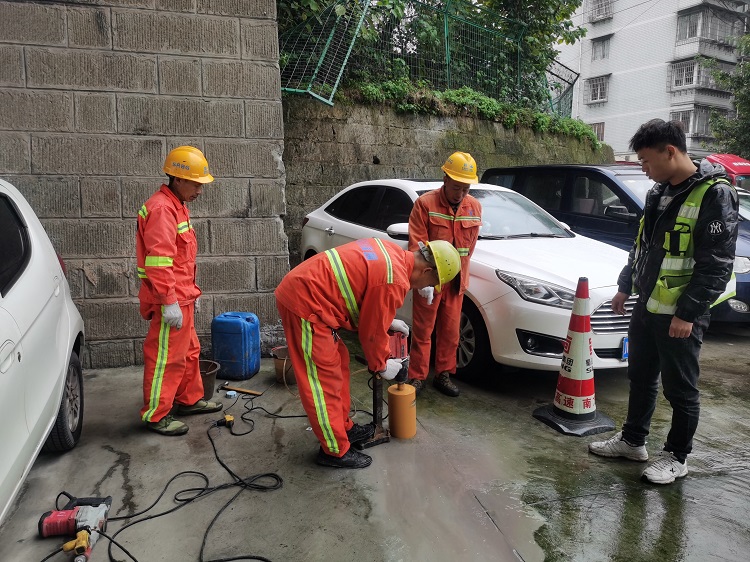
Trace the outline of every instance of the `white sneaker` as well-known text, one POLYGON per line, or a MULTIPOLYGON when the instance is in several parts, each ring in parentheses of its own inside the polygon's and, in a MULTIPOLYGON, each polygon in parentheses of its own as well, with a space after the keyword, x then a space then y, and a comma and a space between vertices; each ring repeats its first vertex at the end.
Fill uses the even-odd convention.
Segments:
POLYGON ((648 454, 645 445, 637 446, 631 445, 624 440, 620 431, 608 440, 589 443, 588 448, 590 452, 599 456, 614 458, 619 457, 623 457, 631 460, 643 462, 648 460, 648 454))
POLYGON ((648 465, 642 475, 644 479, 653 484, 669 484, 675 481, 675 479, 684 477, 688 474, 688 470, 686 462, 682 463, 670 452, 662 451, 657 459, 648 465))

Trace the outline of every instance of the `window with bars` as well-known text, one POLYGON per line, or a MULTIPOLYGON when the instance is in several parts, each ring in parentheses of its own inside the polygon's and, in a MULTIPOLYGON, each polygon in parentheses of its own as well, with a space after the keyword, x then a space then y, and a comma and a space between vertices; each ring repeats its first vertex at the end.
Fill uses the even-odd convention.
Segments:
POLYGON ((677 121, 681 123, 683 127, 683 129, 686 133, 690 131, 690 125, 692 113, 692 110, 678 110, 670 113, 670 121, 677 121))
POLYGON ((670 120, 678 121, 682 123, 684 129, 687 137, 714 137, 710 127, 710 118, 713 112, 717 112, 722 115, 726 116, 729 112, 724 109, 700 105, 696 105, 690 109, 675 110, 670 113, 670 120))
POLYGON ((584 103, 602 103, 607 101, 609 76, 609 75, 605 76, 601 76, 589 79, 585 81, 584 96, 584 103))
POLYGON ((677 43, 686 42, 696 38, 705 39, 722 43, 732 43, 738 37, 744 33, 744 24, 742 18, 728 13, 708 9, 678 16, 677 43))
POLYGON ((677 38, 678 41, 685 41, 689 39, 698 37, 699 30, 702 13, 700 12, 695 12, 690 14, 682 15, 678 17, 677 38))
POLYGON ((604 141, 604 136, 605 122, 599 122, 597 123, 591 123, 590 125, 595 133, 598 140, 602 142, 604 141))
MULTIPOLYGON (((694 60, 688 60, 674 63, 670 66, 669 75, 669 91, 691 88, 706 88, 720 90, 711 71, 704 67, 694 60)), ((731 72, 734 66, 728 63, 717 63, 718 68, 726 72, 731 72)))
POLYGON ((690 87, 694 86, 696 79, 696 69, 697 65, 696 61, 692 60, 672 64, 671 69, 671 85, 672 89, 676 89, 690 87))
POLYGON ((613 14, 613 0, 590 0, 588 13, 589 19, 588 17, 589 22, 594 22, 606 19, 611 18, 613 14))
POLYGON ((592 56, 591 60, 594 61, 601 60, 609 58, 610 42, 610 37, 603 38, 597 39, 592 40, 592 56))

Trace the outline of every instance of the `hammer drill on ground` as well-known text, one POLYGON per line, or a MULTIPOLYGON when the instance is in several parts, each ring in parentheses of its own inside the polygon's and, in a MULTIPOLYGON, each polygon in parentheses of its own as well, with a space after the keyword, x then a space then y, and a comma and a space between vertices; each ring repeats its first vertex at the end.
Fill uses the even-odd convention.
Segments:
POLYGON ((85 562, 89 560, 92 550, 100 535, 100 531, 105 533, 109 509, 112 502, 112 497, 100 498, 93 497, 87 498, 76 498, 64 491, 60 493, 70 500, 62 509, 46 512, 40 519, 38 526, 40 537, 63 536, 76 537, 65 543, 62 548, 64 552, 71 552, 75 553, 74 562, 85 562))

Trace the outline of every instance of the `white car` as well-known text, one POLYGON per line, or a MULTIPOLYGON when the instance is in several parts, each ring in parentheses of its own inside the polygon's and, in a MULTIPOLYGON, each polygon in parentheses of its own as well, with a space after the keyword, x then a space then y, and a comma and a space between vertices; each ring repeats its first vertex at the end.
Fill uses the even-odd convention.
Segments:
POLYGON ((4 520, 30 469, 40 451, 65 451, 73 448, 80 438, 83 418, 83 376, 79 357, 84 339, 83 320, 72 300, 62 262, 31 207, 18 190, 6 181, 0 180, 0 425, 2 432, 0 439, 0 523, 4 520))
MULTIPOLYGON (((471 262, 471 276, 462 311, 460 342, 458 352, 458 375, 476 375, 492 360, 507 366, 554 371, 559 369, 577 284, 580 277, 588 277, 595 370, 627 367, 627 329, 634 298, 627 300, 625 316, 614 315, 609 305, 617 290, 616 280, 627 259, 626 251, 576 234, 524 196, 503 187, 477 183, 470 192, 483 206, 483 224, 471 262)), ((304 258, 359 238, 377 237, 395 240, 406 249, 408 238, 408 220, 414 202, 420 194, 440 187, 443 182, 394 179, 361 182, 350 186, 307 215, 303 222, 301 251, 304 258)), ((411 323, 411 293, 398 315, 407 323, 411 323)))

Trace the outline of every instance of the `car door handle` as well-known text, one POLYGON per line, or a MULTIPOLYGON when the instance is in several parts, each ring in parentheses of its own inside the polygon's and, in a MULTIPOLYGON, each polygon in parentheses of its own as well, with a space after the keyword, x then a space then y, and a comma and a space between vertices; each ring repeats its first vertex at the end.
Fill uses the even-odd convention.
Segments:
POLYGON ((55 297, 59 296, 60 292, 60 278, 56 276, 54 279, 55 284, 54 295, 55 297))
POLYGON ((323 230, 330 236, 334 235, 335 233, 334 228, 331 226, 328 227, 323 230))
POLYGON ((7 339, 0 348, 0 373, 3 373, 7 371, 11 365, 13 360, 13 352, 15 347, 15 343, 7 339))

